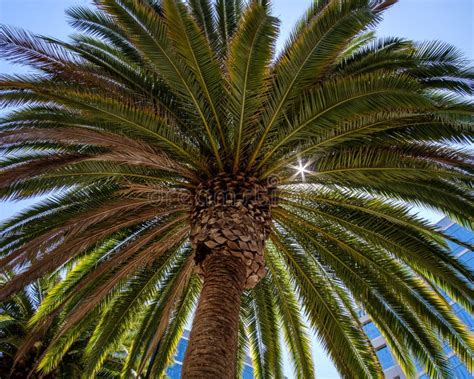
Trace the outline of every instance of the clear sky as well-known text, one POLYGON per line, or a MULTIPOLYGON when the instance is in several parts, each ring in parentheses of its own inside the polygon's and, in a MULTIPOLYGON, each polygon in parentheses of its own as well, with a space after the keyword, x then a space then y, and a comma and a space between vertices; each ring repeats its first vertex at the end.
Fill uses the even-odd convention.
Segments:
MULTIPOLYGON (((418 40, 440 40, 448 42, 460 48, 470 59, 474 60, 474 0, 399 0, 398 4, 385 13, 384 19, 378 29, 378 36, 398 36, 418 40)), ((88 5, 90 0, 0 0, 0 23, 21 27, 40 34, 44 34, 60 38, 66 38, 71 31, 64 16, 64 9, 74 5, 88 5)), ((282 27, 280 39, 280 44, 290 31, 293 25, 311 2, 311 0, 273 0, 273 13, 281 19, 282 27)), ((319 345, 315 342, 314 356, 317 368, 317 379, 333 379, 340 378, 336 370, 319 345)), ((11 203, 0 203, 0 220, 9 216, 32 202, 21 202, 15 204, 11 203)), ((24 72, 23 68, 5 63, 0 61, 0 73, 17 73, 24 72)), ((439 220, 440 216, 434 213, 422 210, 422 214, 427 218, 433 221, 439 220)), ((287 377, 292 378, 292 369, 286 364, 285 369, 287 377)))

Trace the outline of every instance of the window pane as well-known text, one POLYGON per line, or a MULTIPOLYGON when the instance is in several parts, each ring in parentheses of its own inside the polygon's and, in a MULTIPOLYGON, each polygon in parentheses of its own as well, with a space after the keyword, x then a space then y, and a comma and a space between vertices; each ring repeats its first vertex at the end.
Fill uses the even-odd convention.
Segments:
POLYGON ((444 341, 446 342, 443 342, 443 350, 446 355, 450 354, 452 351, 450 347, 448 342, 444 341))
POLYGON ((242 378, 245 379, 253 379, 253 370, 250 366, 246 365, 244 365, 243 373, 242 378))
POLYGON ((464 242, 469 242, 473 240, 474 240, 474 234, 470 231, 466 229, 461 226, 456 224, 447 229, 445 233, 458 239, 464 242))
POLYGON ((424 369, 421 363, 418 359, 415 358, 414 360, 415 362, 415 366, 418 372, 424 371, 424 369))
POLYGON ((392 356, 388 348, 389 347, 384 347, 376 352, 378 358, 380 362, 383 369, 386 369, 390 367, 394 366, 394 361, 392 356))
POLYGON ((373 322, 370 322, 364 325, 363 324, 363 329, 369 338, 369 339, 373 339, 381 335, 380 331, 378 329, 373 322))
POLYGON ((184 361, 185 352, 186 350, 188 341, 185 339, 180 339, 179 344, 178 342, 177 350, 175 358, 175 360, 182 362, 184 361))
POLYGON ((181 364, 175 364, 171 366, 170 366, 166 371, 167 376, 171 379, 180 379, 181 377, 181 368, 182 368, 181 364))
POLYGON ((452 305, 452 307, 455 314, 467 325, 470 330, 474 329, 474 318, 462 307, 458 304, 457 303, 452 305))
POLYGON ((451 298, 447 295, 445 291, 440 288, 438 288, 438 290, 445 299, 449 302, 451 301, 451 298))
POLYGON ((459 257, 459 260, 469 267, 469 268, 474 269, 474 252, 472 251, 468 251, 459 257))
POLYGON ((471 376, 466 368, 455 355, 448 360, 454 372, 454 377, 452 378, 461 379, 472 379, 472 376, 471 376))
POLYGON ((462 379, 472 379, 472 377, 468 371, 465 366, 462 365, 455 368, 454 373, 455 371, 455 378, 462 379))
MULTIPOLYGON (((474 239, 474 233, 471 232, 458 225, 454 225, 449 228, 446 231, 447 234, 456 238, 464 242, 469 242, 474 239)), ((449 241, 448 240, 448 244, 450 248, 453 253, 457 253, 463 250, 465 248, 453 242, 449 241)))

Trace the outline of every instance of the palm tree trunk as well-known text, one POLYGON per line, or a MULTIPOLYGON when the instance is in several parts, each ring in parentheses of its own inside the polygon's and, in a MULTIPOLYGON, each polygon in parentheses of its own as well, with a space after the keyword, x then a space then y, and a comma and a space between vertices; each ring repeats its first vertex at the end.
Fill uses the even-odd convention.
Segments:
POLYGON ((195 192, 195 202, 191 218, 191 241, 195 251, 196 271, 203 276, 203 287, 195 315, 188 346, 183 365, 182 377, 186 379, 235 379, 238 341, 240 303, 243 290, 253 288, 265 276, 264 257, 265 241, 270 231, 271 217, 271 204, 274 188, 266 183, 259 183, 256 177, 248 177, 243 173, 234 176, 222 173, 216 177, 200 184, 195 192))
POLYGON ((241 297, 244 288, 246 277, 246 267, 239 257, 216 253, 209 254, 202 264, 202 268, 204 280, 201 294, 194 319, 183 366, 182 378, 189 379, 207 379, 211 378, 236 379, 236 366, 239 324, 239 316, 241 297))

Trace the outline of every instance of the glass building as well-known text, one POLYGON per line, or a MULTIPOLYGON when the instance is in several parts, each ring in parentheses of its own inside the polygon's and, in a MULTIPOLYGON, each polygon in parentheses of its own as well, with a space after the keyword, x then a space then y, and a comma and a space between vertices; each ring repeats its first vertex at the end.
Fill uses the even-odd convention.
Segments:
MULTIPOLYGON (((167 378, 174 379, 181 379, 181 371, 186 349, 188 344, 189 335, 189 331, 185 330, 182 337, 179 342, 176 351, 174 358, 174 363, 168 367, 166 372, 167 378)), ((253 370, 250 357, 247 356, 244 363, 244 367, 242 377, 244 379, 253 379, 253 370)))
MULTIPOLYGON (((404 379, 406 378, 401 369, 398 365, 379 330, 363 311, 359 309, 359 315, 360 319, 363 324, 363 328, 375 348, 378 357, 384 370, 385 378, 390 379, 404 379)), ((474 244, 474 233, 449 220, 448 218, 444 218, 437 225, 439 229, 461 241, 474 244)), ((445 345, 445 350, 452 369, 452 377, 449 379, 470 379, 474 378, 463 364, 458 358, 450 349, 448 345, 445 345)), ((474 251, 467 249, 450 241, 448 244, 453 254, 461 261, 467 265, 474 270, 474 251)), ((466 310, 446 296, 456 314, 468 327, 472 331, 474 331, 474 318, 466 310)), ((423 372, 423 368, 417 363, 418 372, 416 378, 419 379, 429 379, 428 375, 423 372)))

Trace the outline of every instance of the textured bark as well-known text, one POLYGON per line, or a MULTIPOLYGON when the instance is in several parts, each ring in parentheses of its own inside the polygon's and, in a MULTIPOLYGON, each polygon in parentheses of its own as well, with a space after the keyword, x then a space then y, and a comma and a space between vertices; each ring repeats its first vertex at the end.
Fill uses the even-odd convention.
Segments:
POLYGON ((200 184, 194 195, 194 205, 191 217, 191 241, 195 252, 196 270, 203 279, 203 287, 194 319, 183 367, 182 377, 186 379, 235 379, 238 341, 240 303, 243 290, 252 288, 265 276, 264 257, 265 242, 270 231, 271 219, 271 208, 274 203, 274 195, 275 187, 268 183, 261 183, 255 178, 242 173, 235 175, 222 173, 216 177, 200 184))
POLYGON ((246 279, 246 267, 238 256, 219 254, 208 254, 201 265, 204 282, 191 331, 189 343, 183 365, 182 377, 186 379, 236 379, 236 363, 238 340, 240 302, 246 279))
POLYGON ((202 274, 202 263, 208 254, 220 254, 238 256, 246 267, 246 275, 245 288, 249 289, 254 287, 266 274, 264 263, 264 246, 270 230, 271 218, 271 210, 274 188, 266 183, 259 183, 255 177, 248 177, 243 174, 232 176, 223 173, 217 177, 201 184, 198 188, 195 195, 195 203, 192 218, 191 240, 195 249, 195 256, 198 272, 202 274))

